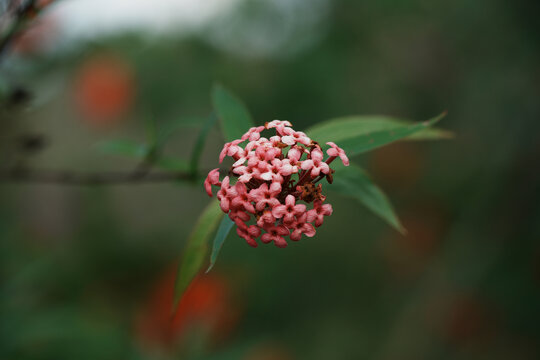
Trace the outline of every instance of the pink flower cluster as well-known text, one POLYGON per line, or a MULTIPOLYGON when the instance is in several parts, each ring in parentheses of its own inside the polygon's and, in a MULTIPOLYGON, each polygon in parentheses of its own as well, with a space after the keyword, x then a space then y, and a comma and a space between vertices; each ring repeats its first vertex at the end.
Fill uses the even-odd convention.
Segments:
POLYGON ((277 247, 287 247, 285 237, 289 236, 292 241, 299 241, 302 236, 313 237, 316 232, 315 228, 323 225, 324 217, 332 214, 332 205, 324 203, 326 198, 322 193, 322 185, 316 183, 325 178, 332 184, 334 170, 329 167, 330 163, 338 156, 347 167, 349 161, 343 149, 331 142, 326 143, 331 147, 327 150, 328 157, 324 161, 324 154, 318 143, 311 140, 305 133, 293 130, 291 122, 275 120, 262 126, 252 128, 239 139, 225 144, 220 155, 220 164, 227 156, 233 158, 234 162, 227 176, 220 180, 219 168, 210 171, 204 183, 207 194, 212 197, 212 186, 220 187, 217 194, 221 209, 236 223, 238 235, 246 240, 248 244, 255 247, 259 244, 255 241, 259 236, 263 243, 273 242, 277 247), (261 136, 261 131, 275 129, 275 135, 267 138, 261 136), (313 209, 308 209, 306 204, 313 204, 313 209), (235 185, 231 183, 231 178, 236 179, 235 185), (253 214, 253 223, 248 225, 253 214), (245 148, 240 145, 247 141, 245 148))

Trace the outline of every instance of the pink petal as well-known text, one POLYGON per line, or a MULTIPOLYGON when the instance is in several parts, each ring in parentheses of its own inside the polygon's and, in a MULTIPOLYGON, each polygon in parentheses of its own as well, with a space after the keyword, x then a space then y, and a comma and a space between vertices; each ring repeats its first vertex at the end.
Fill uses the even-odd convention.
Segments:
POLYGON ((295 214, 298 216, 302 214, 306 211, 306 205, 302 204, 296 204, 294 208, 295 214))
POLYGON ((294 214, 290 213, 286 213, 283 219, 284 224, 290 224, 294 223, 295 219, 294 214))
POLYGON ((289 234, 289 230, 284 226, 277 226, 276 229, 277 233, 281 235, 287 235, 289 234))
POLYGON ((309 237, 313 237, 316 233, 316 231, 312 224, 307 224, 307 223, 302 226, 302 231, 305 235, 309 237))
POLYGON ((295 204, 295 197, 293 195, 289 194, 289 196, 288 194, 285 200, 285 204, 289 206, 294 206, 295 204))
POLYGON ((274 243, 277 247, 281 248, 285 248, 288 245, 284 238, 279 236, 276 236, 274 239, 274 243))
POLYGON ((209 182, 208 178, 207 178, 204 183, 204 186, 207 193, 211 198, 213 195, 210 182, 209 182))
POLYGON ((301 231, 297 229, 292 232, 290 236, 290 239, 294 241, 298 241, 300 240, 302 236, 302 232, 301 231))
POLYGON ((332 157, 336 157, 340 155, 339 154, 338 151, 334 148, 330 148, 326 151, 328 155, 332 157))
POLYGON ((295 144, 296 142, 293 136, 291 136, 287 135, 282 137, 282 142, 286 144, 291 146, 295 144))
POLYGON ((309 159, 302 162, 301 167, 304 170, 308 170, 312 168, 313 168, 314 164, 313 160, 309 159))
POLYGON ((267 181, 271 181, 272 179, 272 173, 270 172, 266 172, 261 174, 260 173, 260 178, 263 180, 267 181))
POLYGON ((269 190, 271 194, 275 196, 281 192, 281 184, 277 182, 273 182, 270 186, 269 190))
POLYGON ((323 213, 325 216, 329 216, 332 215, 333 211, 331 204, 326 204, 322 206, 323 212, 323 213))
POLYGON ((347 156, 346 156, 344 152, 340 154, 340 158, 345 166, 349 166, 349 160, 347 156))
POLYGON ((322 151, 316 148, 312 150, 310 154, 312 160, 316 162, 318 161, 322 161, 323 157, 323 155, 322 151))
POLYGON ((296 148, 291 148, 286 156, 290 159, 294 161, 299 161, 302 155, 302 152, 296 148))
POLYGON ((328 174, 329 172, 329 165, 327 163, 323 162, 322 161, 319 165, 320 170, 325 174, 328 174))
POLYGON ((252 174, 247 173, 243 175, 238 178, 239 181, 243 183, 246 183, 250 181, 252 177, 252 174))
POLYGON ((220 206, 223 212, 228 213, 230 209, 230 203, 228 198, 223 196, 220 202, 220 206))
POLYGON ((266 233, 261 236, 261 241, 264 243, 268 243, 272 241, 272 236, 268 233, 266 233))
POLYGON ((312 210, 307 211, 307 222, 312 222, 316 219, 318 215, 316 210, 314 209, 310 209, 312 210))
POLYGON ((246 157, 241 157, 235 162, 234 162, 232 166, 235 167, 237 167, 244 164, 245 161, 247 160, 246 157))
POLYGON ((272 213, 275 218, 281 218, 287 213, 285 205, 277 205, 272 209, 272 213))
POLYGON ((249 226, 247 231, 248 231, 251 236, 255 238, 260 236, 261 232, 260 228, 254 225, 250 225, 252 226, 249 226))

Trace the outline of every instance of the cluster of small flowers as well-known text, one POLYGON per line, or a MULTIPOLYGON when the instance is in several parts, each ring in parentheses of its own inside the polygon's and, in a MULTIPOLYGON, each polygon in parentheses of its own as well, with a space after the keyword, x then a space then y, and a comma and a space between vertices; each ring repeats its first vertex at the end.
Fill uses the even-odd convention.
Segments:
POLYGON ((241 138, 225 144, 219 158, 220 164, 227 155, 235 160, 228 175, 220 181, 219 169, 211 170, 204 183, 207 194, 212 197, 212 185, 220 188, 217 194, 221 209, 236 223, 238 235, 246 240, 248 244, 255 247, 259 244, 254 240, 260 236, 263 243, 273 242, 277 247, 286 247, 287 243, 284 237, 289 236, 291 240, 298 241, 304 235, 311 237, 315 235, 315 228, 323 225, 324 217, 332 214, 332 205, 323 203, 326 198, 322 193, 322 184, 315 184, 325 177, 332 184, 334 170, 328 166, 338 156, 347 167, 349 161, 344 151, 332 142, 326 143, 331 147, 327 150, 328 158, 323 160, 324 154, 319 144, 311 140, 305 133, 293 130, 291 122, 275 120, 262 126, 250 128, 241 138), (275 129, 276 135, 269 138, 262 137, 261 132, 266 129, 275 129), (313 204, 313 208, 308 210, 306 204, 298 204, 299 200, 313 204), (246 224, 250 219, 253 214, 255 223, 251 225, 246 224), (245 141, 249 141, 244 148, 239 145, 245 141), (231 178, 237 178, 236 184, 231 184, 231 178))

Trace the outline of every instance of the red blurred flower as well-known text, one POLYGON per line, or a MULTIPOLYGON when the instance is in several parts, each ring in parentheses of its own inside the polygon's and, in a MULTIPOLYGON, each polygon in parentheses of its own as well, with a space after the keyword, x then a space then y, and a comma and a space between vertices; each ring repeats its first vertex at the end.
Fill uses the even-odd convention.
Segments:
POLYGON ((77 107, 82 114, 87 118, 90 124, 100 126, 114 125, 121 120, 121 117, 127 113, 133 103, 135 90, 135 80, 133 71, 129 63, 117 56, 113 55, 101 55, 89 59, 81 66, 76 76, 74 93, 77 107))
POLYGON ((379 149, 371 154, 369 159, 370 163, 370 170, 377 182, 382 184, 384 188, 394 189, 394 191, 408 191, 417 183, 425 169, 425 153, 421 151, 421 145, 410 142, 399 142, 379 149))
POLYGON ((497 313, 492 304, 484 299, 472 294, 453 294, 449 293, 429 306, 426 314, 428 323, 433 327, 445 341, 457 346, 465 346, 469 344, 484 342, 494 338, 499 329, 499 323, 497 313))
POLYGON ((418 199, 416 205, 408 209, 404 209, 400 211, 400 217, 404 226, 408 234, 404 236, 391 229, 387 231, 379 242, 381 244, 382 255, 388 266, 393 276, 400 280, 415 278, 425 271, 433 256, 439 249, 448 226, 448 216, 442 204, 434 199, 418 199))
POLYGON ((224 277, 215 274, 201 275, 195 279, 183 296, 173 316, 172 312, 176 267, 166 272, 164 277, 158 281, 148 300, 141 309, 137 317, 135 326, 136 336, 142 346, 162 348, 167 349, 178 343, 189 333, 190 329, 204 330, 211 342, 215 343, 227 337, 235 326, 238 318, 238 311, 231 298, 230 285, 224 277))
POLYGON ((241 360, 292 360, 296 357, 285 347, 282 344, 270 342, 266 342, 259 344, 249 351, 241 360))

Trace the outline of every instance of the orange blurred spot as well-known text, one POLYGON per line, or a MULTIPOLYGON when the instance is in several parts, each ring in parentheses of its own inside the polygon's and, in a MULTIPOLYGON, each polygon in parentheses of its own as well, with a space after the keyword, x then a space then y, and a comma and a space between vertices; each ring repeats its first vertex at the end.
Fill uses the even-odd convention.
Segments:
POLYGON ((384 246, 382 250, 384 259, 386 260, 393 274, 400 278, 413 277, 420 274, 428 263, 432 256, 438 249, 447 227, 447 217, 445 211, 436 203, 426 202, 423 204, 418 204, 413 209, 406 210, 399 214, 403 224, 407 231, 405 236, 399 234, 393 230, 389 229, 380 243, 384 246))
POLYGON ((208 335, 210 340, 215 343, 225 339, 236 325, 239 313, 231 298, 230 287, 225 278, 214 273, 198 276, 192 283, 180 301, 176 313, 172 317, 172 310, 174 291, 174 284, 176 276, 176 266, 158 282, 148 301, 143 307, 138 315, 136 322, 136 336, 142 345, 167 349, 180 342, 181 338, 189 334, 190 329, 203 329, 208 335))
POLYGON ((111 55, 101 55, 96 57, 91 58, 82 64, 76 76, 75 87, 75 98, 77 106, 80 111, 88 120, 90 124, 98 127, 114 125, 120 121, 121 117, 127 113, 133 103, 135 90, 135 81, 133 72, 131 67, 126 61, 119 57, 111 55))
POLYGON ((447 340, 456 343, 464 343, 481 341, 492 335, 495 330, 495 319, 488 306, 477 298, 470 296, 459 296, 450 305, 443 322, 443 333, 447 340))
POLYGON ((370 169, 375 179, 385 187, 401 190, 409 188, 417 183, 421 176, 425 166, 425 157, 417 145, 410 142, 399 142, 372 152, 370 159, 370 169))
POLYGON ((293 360, 294 358, 290 352, 285 348, 282 345, 270 343, 264 343, 258 345, 254 348, 249 351, 247 355, 242 359, 246 360, 293 360))

